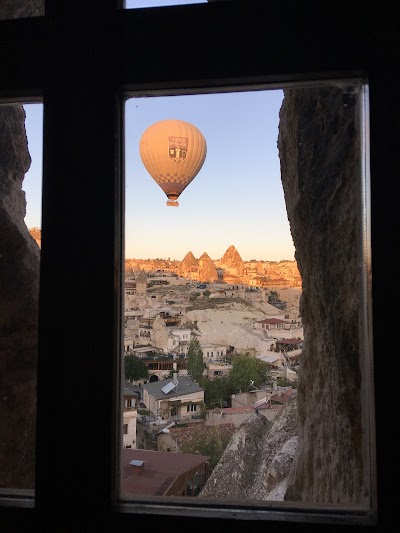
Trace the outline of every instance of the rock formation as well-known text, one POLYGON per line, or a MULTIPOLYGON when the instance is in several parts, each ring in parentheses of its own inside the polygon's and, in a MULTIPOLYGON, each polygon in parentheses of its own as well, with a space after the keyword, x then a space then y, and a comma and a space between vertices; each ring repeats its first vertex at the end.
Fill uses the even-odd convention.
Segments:
POLYGON ((241 278, 244 272, 244 264, 242 259, 235 247, 232 244, 226 251, 223 256, 219 261, 216 261, 216 267, 223 269, 223 279, 228 283, 241 283, 241 278))
POLYGON ((213 262, 205 251, 201 256, 198 261, 198 277, 200 281, 205 282, 212 282, 218 280, 218 273, 215 266, 213 262))
POLYGON ((281 108, 278 144, 281 166, 281 175, 291 231, 296 250, 296 258, 303 282, 301 309, 305 342, 299 369, 298 396, 299 425, 298 448, 289 481, 286 500, 327 503, 360 503, 370 497, 363 480, 366 452, 363 448, 362 406, 361 402, 360 343, 359 327, 362 322, 361 288, 359 282, 360 266, 363 262, 362 247, 354 244, 361 241, 361 202, 359 109, 361 105, 361 95, 356 88, 323 87, 286 90, 281 108))
POLYGON ((266 500, 283 501, 285 496, 288 477, 297 446, 297 409, 296 394, 294 394, 271 423, 263 415, 256 412, 246 421, 239 428, 233 436, 223 454, 219 463, 213 471, 199 497, 238 500, 266 500))
POLYGON ((198 260, 196 259, 191 251, 189 251, 185 256, 181 263, 180 262, 179 270, 179 274, 184 277, 190 277, 191 272, 197 272, 198 268, 198 260))
POLYGON ((21 104, 0 107, 0 267, 0 354, 0 418, 2 423, 0 447, 0 486, 16 488, 34 488, 34 475, 36 404, 36 380, 40 249, 24 223, 26 208, 25 194, 22 188, 24 176, 31 164, 25 129, 25 113, 21 104))
MULTIPOLYGON (((244 284, 272 289, 295 287, 300 288, 302 283, 296 260, 271 261, 265 260, 258 261, 254 260, 248 261, 243 260, 235 246, 231 245, 220 259, 212 260, 207 256, 212 262, 215 268, 223 273, 219 279, 229 284, 244 284)), ((126 259, 125 264, 125 274, 130 275, 139 270, 151 271, 162 270, 166 272, 175 273, 183 277, 194 280, 204 281, 199 273, 199 261, 190 250, 185 256, 182 261, 153 259, 126 259)))
POLYGON ((0 20, 4 20, 18 18, 23 18, 36 16, 40 16, 44 14, 44 0, 2 0, 1 5, 0 20))
MULTIPOLYGON (((0 106, 0 281, 0 411, 1 429, 0 452, 0 487, 33 489, 35 480, 36 379, 37 357, 40 248, 29 233, 24 220, 26 209, 25 192, 21 189, 24 177, 31 164, 25 128, 25 114, 22 104, 0 106)), ((7 0, 1 4, 0 19, 9 19, 44 15, 44 0, 7 0)))

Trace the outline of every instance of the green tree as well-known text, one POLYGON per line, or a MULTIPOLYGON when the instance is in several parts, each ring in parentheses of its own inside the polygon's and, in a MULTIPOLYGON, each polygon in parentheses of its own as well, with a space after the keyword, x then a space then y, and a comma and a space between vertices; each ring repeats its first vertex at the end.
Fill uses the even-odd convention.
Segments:
POLYGON ((207 409, 212 409, 216 407, 229 407, 231 404, 230 396, 235 392, 232 388, 227 378, 223 377, 217 377, 212 380, 205 378, 204 377, 201 384, 204 389, 204 398, 205 404, 207 409))
POLYGON ((269 295, 268 296, 268 301, 269 303, 274 302, 277 300, 278 300, 278 293, 275 291, 270 291, 269 295))
POLYGON ((235 393, 240 392, 245 392, 252 389, 253 386, 257 388, 261 385, 269 381, 271 377, 269 365, 255 357, 242 354, 233 358, 232 364, 232 368, 228 376, 228 383, 235 393))
POLYGON ((143 378, 147 379, 148 375, 147 367, 143 361, 138 357, 134 355, 127 355, 124 359, 124 369, 125 379, 131 382, 143 378))
POLYGON ((231 433, 225 429, 223 429, 216 427, 211 427, 206 431, 203 427, 193 429, 190 440, 185 440, 180 446, 181 453, 192 454, 198 454, 210 457, 209 464, 210 472, 213 470, 219 461, 231 437, 231 433))
POLYGON ((188 373, 193 380, 199 383, 202 379, 202 375, 205 367, 203 360, 203 353, 198 339, 195 336, 190 342, 188 353, 188 358, 187 367, 188 373))
POLYGON ((207 288, 207 290, 203 291, 203 296, 208 298, 210 296, 211 292, 211 290, 210 292, 207 288))

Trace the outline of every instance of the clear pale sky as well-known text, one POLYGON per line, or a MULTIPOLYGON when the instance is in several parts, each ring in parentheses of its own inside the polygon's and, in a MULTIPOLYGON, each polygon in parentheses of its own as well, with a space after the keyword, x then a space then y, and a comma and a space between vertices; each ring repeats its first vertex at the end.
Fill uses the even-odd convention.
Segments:
MULTIPOLYGON (((244 261, 253 259, 273 261, 294 260, 294 248, 287 217, 281 181, 277 143, 280 106, 283 98, 283 90, 271 90, 205 95, 129 98, 125 105, 125 172, 126 190, 125 209, 126 259, 149 259, 160 258, 182 260, 190 250, 197 259, 205 252, 214 260, 221 258, 230 245, 234 245, 244 261), (155 122, 166 119, 179 119, 192 123, 203 133, 207 144, 207 155, 201 170, 179 197, 179 207, 166 206, 166 195, 148 173, 140 158, 139 143, 144 130, 155 122)), ((41 226, 42 132, 42 104, 25 105, 28 146, 33 161, 23 183, 27 201, 27 213, 25 219, 28 228, 41 226)), ((127 6, 157 6, 162 2, 128 1, 127 6)), ((170 0, 162 5, 192 3, 196 2, 170 0)))

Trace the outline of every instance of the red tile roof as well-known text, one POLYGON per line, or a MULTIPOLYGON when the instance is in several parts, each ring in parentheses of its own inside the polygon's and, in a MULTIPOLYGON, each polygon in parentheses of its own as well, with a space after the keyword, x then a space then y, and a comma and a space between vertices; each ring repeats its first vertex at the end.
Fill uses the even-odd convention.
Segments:
POLYGON ((295 345, 300 344, 304 342, 304 340, 299 338, 291 338, 287 339, 280 339, 275 342, 278 344, 282 344, 295 345))
POLYGON ((185 472, 197 467, 200 469, 205 468, 209 458, 206 456, 190 454, 182 454, 148 450, 132 449, 123 449, 121 454, 122 470, 122 478, 121 482, 123 492, 127 497, 135 495, 151 496, 160 495, 164 495, 172 483, 181 475, 185 472), (132 460, 144 462, 142 469, 135 469, 129 464, 132 460))

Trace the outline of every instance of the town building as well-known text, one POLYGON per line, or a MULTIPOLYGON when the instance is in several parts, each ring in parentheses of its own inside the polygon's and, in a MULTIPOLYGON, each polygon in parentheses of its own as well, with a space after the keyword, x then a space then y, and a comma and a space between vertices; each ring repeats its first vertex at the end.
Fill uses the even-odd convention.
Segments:
POLYGON ((152 412, 157 417, 164 419, 172 418, 178 420, 196 418, 200 418, 204 404, 204 389, 187 376, 177 375, 175 372, 173 378, 154 382, 143 385, 143 396, 142 400, 148 410, 152 412))
POLYGON ((121 456, 122 468, 121 473, 122 497, 129 498, 136 496, 197 496, 209 476, 208 457, 201 455, 161 452, 163 451, 123 449, 121 456))

